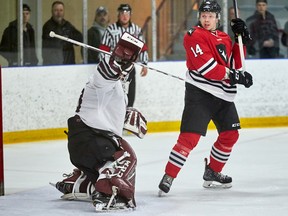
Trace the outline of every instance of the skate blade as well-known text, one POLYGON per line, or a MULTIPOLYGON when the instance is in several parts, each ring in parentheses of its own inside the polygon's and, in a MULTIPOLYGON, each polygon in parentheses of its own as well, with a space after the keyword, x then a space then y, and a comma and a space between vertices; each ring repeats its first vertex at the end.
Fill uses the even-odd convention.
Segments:
POLYGON ((165 196, 165 192, 160 189, 159 189, 158 193, 158 197, 162 197, 165 196))
POLYGON ((111 206, 108 208, 107 208, 105 203, 100 203, 95 205, 95 211, 98 212, 120 212, 131 211, 135 210, 135 206, 134 208, 125 206, 111 206))
POLYGON ((56 184, 54 183, 49 182, 49 186, 50 185, 56 188, 56 184))
POLYGON ((204 188, 213 189, 228 189, 232 187, 232 184, 230 183, 222 184, 218 182, 212 181, 204 181, 203 186, 204 188))
POLYGON ((101 212, 106 210, 107 212, 107 208, 105 208, 105 205, 107 204, 102 203, 100 204, 95 204, 95 208, 96 212, 101 212))

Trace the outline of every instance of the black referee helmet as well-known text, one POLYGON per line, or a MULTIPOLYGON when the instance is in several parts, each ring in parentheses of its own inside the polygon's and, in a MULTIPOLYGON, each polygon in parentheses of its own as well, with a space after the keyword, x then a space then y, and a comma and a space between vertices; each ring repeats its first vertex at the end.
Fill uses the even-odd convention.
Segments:
POLYGON ((120 5, 117 10, 118 10, 118 12, 122 11, 127 12, 131 12, 132 10, 131 6, 128 4, 120 4, 120 5))

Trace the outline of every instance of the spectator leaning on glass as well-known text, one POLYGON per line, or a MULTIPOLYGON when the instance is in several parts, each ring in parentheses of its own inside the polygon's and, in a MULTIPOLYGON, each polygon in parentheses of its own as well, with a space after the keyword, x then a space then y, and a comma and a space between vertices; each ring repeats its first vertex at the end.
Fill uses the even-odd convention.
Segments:
MULTIPOLYGON (((34 30, 31 24, 29 23, 31 11, 30 7, 26 4, 23 4, 23 51, 23 63, 26 67, 27 66, 37 65, 38 61, 36 54, 35 47, 35 35, 34 30)), ((18 66, 18 36, 17 31, 18 33, 17 19, 9 23, 9 25, 4 31, 1 42, 0 47, 0 52, 3 57, 7 59, 9 66, 18 66)))
MULTIPOLYGON (((102 40, 102 44, 100 45, 100 49, 110 52, 113 51, 117 43, 124 32, 127 32, 145 42, 142 32, 141 28, 137 25, 131 22, 131 15, 132 9, 129 4, 121 4, 118 8, 118 21, 108 26, 103 36, 102 40)), ((128 92, 128 106, 133 107, 135 96, 136 83, 135 78, 135 67, 129 75, 127 82, 128 84, 130 81, 128 92)), ((139 56, 139 60, 146 65, 148 62, 148 56, 147 47, 148 46, 144 45, 139 56)), ((146 76, 147 72, 147 68, 143 67, 140 73, 141 76, 146 76)))
POLYGON ((247 51, 249 55, 254 56, 259 48, 259 58, 277 58, 279 55, 279 39, 278 30, 276 22, 274 15, 267 11, 267 0, 256 0, 256 11, 252 16, 248 17, 246 21, 249 28, 252 39, 252 41, 247 44, 247 51))
POLYGON ((75 53, 74 48, 72 43, 67 42, 60 40, 56 38, 51 38, 49 35, 50 31, 54 31, 55 33, 69 38, 78 41, 83 41, 83 37, 80 31, 79 31, 68 21, 64 19, 64 3, 60 1, 56 1, 52 3, 52 17, 45 23, 43 27, 42 38, 42 49, 43 65, 47 65, 70 64, 75 64, 75 53))
MULTIPOLYGON (((101 43, 102 37, 109 23, 109 16, 108 12, 106 8, 102 6, 101 6, 96 9, 96 11, 93 25, 88 31, 88 44, 97 48, 99 48, 99 47, 101 43)), ((92 50, 88 50, 88 63, 99 63, 99 53, 92 50)))

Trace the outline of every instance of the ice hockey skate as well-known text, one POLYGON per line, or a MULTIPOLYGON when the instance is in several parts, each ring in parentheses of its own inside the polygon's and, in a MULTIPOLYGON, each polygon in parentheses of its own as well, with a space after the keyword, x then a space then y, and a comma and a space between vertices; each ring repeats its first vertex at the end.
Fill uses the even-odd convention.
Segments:
POLYGON ((163 192, 166 193, 168 193, 170 190, 172 183, 174 179, 175 178, 173 178, 170 176, 166 174, 164 174, 164 175, 158 186, 160 190, 159 189, 158 196, 160 196, 160 198, 163 194, 163 192))
POLYGON ((120 211, 125 211, 134 210, 135 208, 134 204, 133 204, 132 200, 127 202, 121 197, 120 198, 117 194, 117 187, 113 186, 112 189, 113 192, 112 195, 107 195, 103 193, 96 191, 93 192, 92 196, 93 204, 95 207, 96 212, 101 212, 120 211))
POLYGON ((214 171, 209 167, 207 158, 204 159, 205 163, 205 169, 203 177, 204 181, 203 186, 205 188, 231 188, 232 186, 232 178, 219 172, 216 172, 214 171))

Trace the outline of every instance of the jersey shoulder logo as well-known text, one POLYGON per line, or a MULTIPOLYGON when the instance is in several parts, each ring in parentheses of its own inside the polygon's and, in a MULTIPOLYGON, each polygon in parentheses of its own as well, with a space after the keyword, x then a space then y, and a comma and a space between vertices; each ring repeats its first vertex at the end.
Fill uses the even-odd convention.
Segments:
POLYGON ((216 48, 220 56, 224 61, 227 65, 228 61, 228 60, 226 48, 224 44, 220 44, 216 45, 216 48))
POLYGON ((192 35, 195 30, 196 29, 192 28, 188 30, 187 34, 190 36, 192 35))

